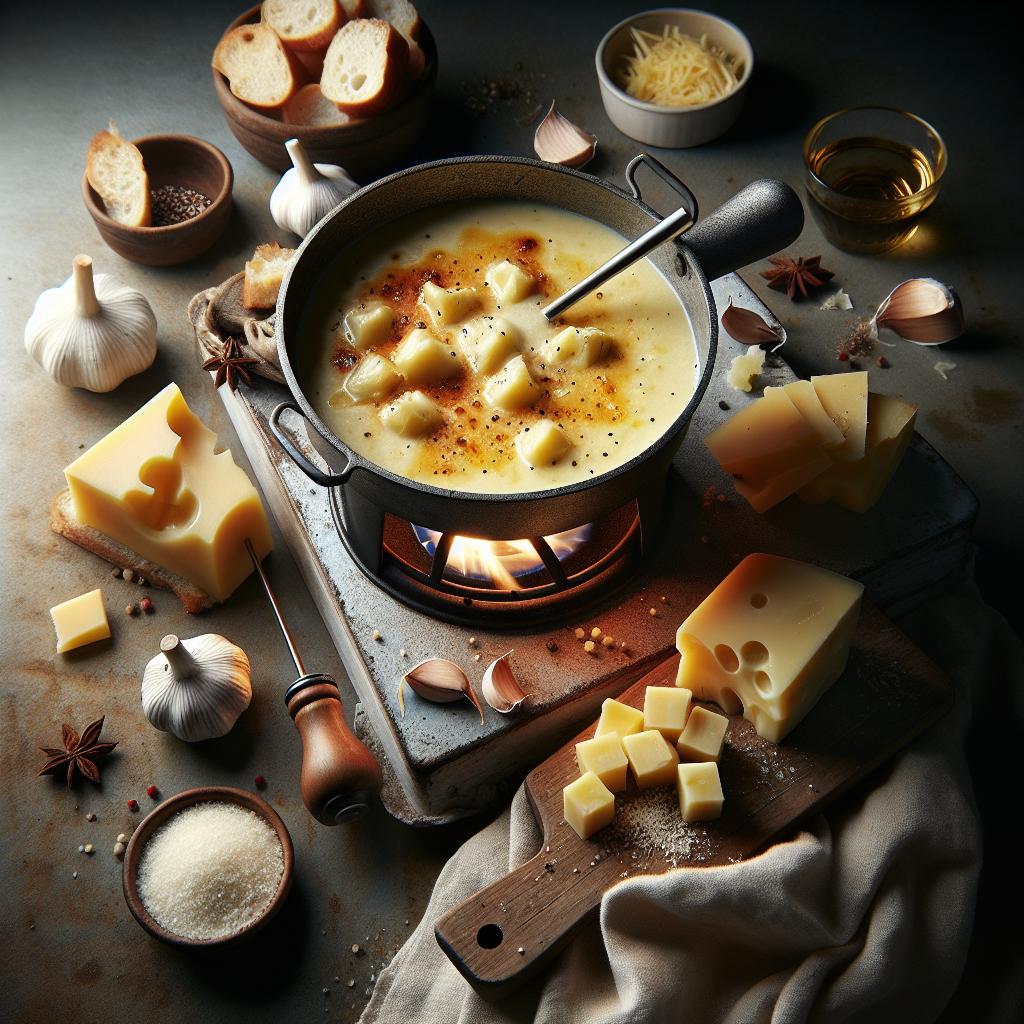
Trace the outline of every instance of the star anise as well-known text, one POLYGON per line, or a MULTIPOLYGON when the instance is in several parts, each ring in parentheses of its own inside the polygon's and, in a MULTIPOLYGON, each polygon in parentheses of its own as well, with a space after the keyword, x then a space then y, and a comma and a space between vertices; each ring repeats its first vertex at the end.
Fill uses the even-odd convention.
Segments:
POLYGON ((117 742, 99 742, 105 716, 88 725, 81 737, 72 727, 66 724, 61 727, 64 749, 42 747, 43 752, 48 755, 48 759, 38 774, 53 774, 66 768, 68 786, 70 787, 76 771, 95 783, 100 783, 100 774, 96 761, 108 754, 117 746, 117 742))
POLYGON ((258 364, 260 359, 243 357, 241 348, 236 338, 228 337, 224 343, 221 354, 208 359, 202 364, 202 368, 208 371, 215 370, 215 389, 227 383, 231 391, 236 390, 239 378, 252 387, 252 378, 246 367, 258 364))
POLYGON ((810 291, 821 287, 835 275, 831 272, 820 266, 821 256, 794 259, 783 256, 770 258, 774 269, 761 272, 761 276, 769 282, 769 287, 781 291, 785 291, 791 300, 795 300, 798 292, 801 297, 807 298, 810 291))

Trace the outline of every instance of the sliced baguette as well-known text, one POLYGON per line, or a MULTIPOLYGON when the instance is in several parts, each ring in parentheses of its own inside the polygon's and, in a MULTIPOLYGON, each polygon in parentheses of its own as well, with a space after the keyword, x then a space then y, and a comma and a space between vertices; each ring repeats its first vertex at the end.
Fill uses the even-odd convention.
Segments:
POLYGON ((326 48, 318 51, 302 52, 296 52, 295 55, 303 66, 306 72, 308 78, 313 84, 318 83, 322 74, 324 60, 326 53, 326 48))
POLYGON ((343 21, 343 14, 336 0, 264 0, 261 7, 261 20, 272 29, 290 50, 298 52, 313 52, 325 50, 343 21))
POLYGON ((272 309, 276 304, 278 295, 285 271, 296 250, 282 248, 278 243, 273 242, 258 246, 250 260, 245 265, 243 291, 243 303, 247 309, 272 309))
POLYGON ((98 132, 90 142, 87 153, 86 173, 89 183, 100 197, 106 212, 114 221, 134 227, 151 225, 151 197, 148 177, 141 154, 137 147, 122 138, 112 121, 108 130, 98 132))
POLYGON ((364 17, 378 19, 387 21, 411 42, 418 41, 421 25, 420 16, 415 6, 408 0, 364 0, 364 17))
POLYGON ((345 14, 346 20, 354 20, 365 16, 365 7, 364 0, 340 0, 340 4, 345 14))
POLYGON ((336 107, 334 103, 324 97, 318 84, 307 85, 300 89, 284 107, 282 116, 284 123, 311 126, 335 126, 348 123, 350 118, 336 107))
POLYGON ((212 607, 217 603, 211 596, 191 582, 139 555, 124 545, 92 527, 81 523, 76 517, 70 491, 64 490, 55 497, 50 510, 50 525, 52 530, 117 567, 131 570, 137 578, 144 578, 153 586, 172 591, 181 602, 187 612, 193 614, 212 607))
POLYGON ((328 49, 320 85, 322 93, 343 112, 354 118, 367 117, 385 110, 397 96, 405 79, 409 56, 408 44, 400 32, 388 23, 379 19, 358 19, 342 25, 328 49))
POLYGON ((244 24, 230 30, 221 40, 215 50, 212 62, 213 67, 227 78, 232 92, 238 99, 259 110, 276 111, 284 105, 305 81, 307 76, 302 65, 281 41, 271 28, 263 24, 244 24))

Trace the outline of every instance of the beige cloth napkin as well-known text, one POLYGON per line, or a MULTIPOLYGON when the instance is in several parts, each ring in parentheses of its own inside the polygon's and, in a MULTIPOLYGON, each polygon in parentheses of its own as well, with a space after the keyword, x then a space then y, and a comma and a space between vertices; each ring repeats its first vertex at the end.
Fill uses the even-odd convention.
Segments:
POLYGON ((762 1022, 933 1021, 958 985, 970 936, 981 853, 980 833, 963 746, 973 695, 997 669, 1007 692, 1024 688, 1024 653, 1004 622, 966 585, 905 617, 900 624, 950 676, 957 693, 951 713, 877 775, 792 838, 745 862, 720 868, 689 868, 622 881, 604 896, 599 922, 583 931, 547 972, 507 1001, 492 1005, 479 998, 438 948, 432 924, 444 911, 536 853, 542 838, 521 788, 505 813, 467 843, 451 858, 439 877, 422 921, 379 979, 361 1023, 486 1024, 534 1020, 551 1024, 607 1022, 762 1022))

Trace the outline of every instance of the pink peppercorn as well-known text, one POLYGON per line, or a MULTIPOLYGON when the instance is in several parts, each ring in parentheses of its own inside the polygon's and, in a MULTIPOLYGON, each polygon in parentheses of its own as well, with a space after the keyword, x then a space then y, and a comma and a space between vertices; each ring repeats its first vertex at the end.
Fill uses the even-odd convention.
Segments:
POLYGON ((138 802, 134 799, 129 799, 127 802, 127 807, 130 812, 134 812, 138 810, 138 802))
POLYGON ((154 607, 152 600, 148 597, 144 597, 140 600, 139 604, 142 611, 148 614, 152 612, 154 607))
POLYGON ((254 783, 259 788, 263 788, 267 782, 262 774, 255 776, 254 783))
POLYGON ((837 355, 837 359, 841 362, 845 362, 849 361, 849 354, 844 351, 840 351, 837 355))
POLYGON ((158 795, 158 790, 155 785, 151 785, 147 787, 146 793, 151 799, 156 799, 158 795))

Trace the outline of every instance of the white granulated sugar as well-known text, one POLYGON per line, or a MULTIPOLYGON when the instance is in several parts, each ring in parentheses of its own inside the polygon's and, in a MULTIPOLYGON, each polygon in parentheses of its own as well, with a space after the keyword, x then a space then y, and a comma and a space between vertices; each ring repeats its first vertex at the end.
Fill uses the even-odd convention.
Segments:
POLYGON ((284 870, 283 851, 276 833, 267 821, 253 811, 233 804, 210 802, 195 805, 175 814, 145 844, 140 860, 136 887, 147 910, 162 927, 185 938, 202 940, 222 938, 237 932, 260 916, 275 896, 284 870))

